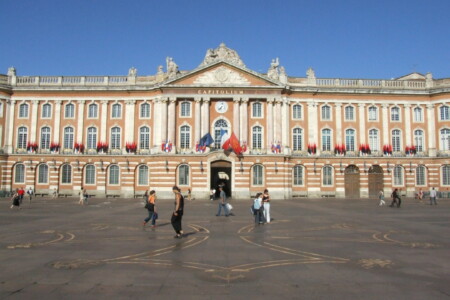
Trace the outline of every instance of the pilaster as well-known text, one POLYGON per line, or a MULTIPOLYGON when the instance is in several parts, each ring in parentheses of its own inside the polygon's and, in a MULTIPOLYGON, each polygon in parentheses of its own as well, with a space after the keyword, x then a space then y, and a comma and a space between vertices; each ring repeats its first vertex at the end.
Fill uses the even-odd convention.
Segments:
POLYGON ((404 106, 404 110, 405 130, 405 146, 411 146, 412 144, 412 135, 413 133, 411 131, 411 105, 409 104, 405 104, 404 106))
MULTIPOLYGON (((168 138, 174 145, 175 146, 177 144, 175 135, 176 129, 176 99, 175 97, 171 97, 167 100, 169 101, 168 108, 168 115, 167 113, 168 119, 167 125, 168 127, 168 138)), ((175 149, 175 147, 172 148, 175 149)))
POLYGON ((202 131, 201 134, 203 136, 210 131, 209 125, 210 126, 209 122, 210 116, 210 98, 208 97, 203 97, 203 101, 201 109, 202 109, 201 122, 202 131))
POLYGON ((77 132, 76 139, 78 143, 83 143, 84 123, 84 119, 85 102, 87 101, 83 100, 79 100, 81 101, 78 101, 78 117, 77 132))
POLYGON ((232 131, 234 132, 237 137, 238 141, 240 138, 240 109, 239 105, 240 101, 240 98, 236 97, 234 97, 233 100, 233 127, 232 131))
POLYGON ((335 106, 335 111, 336 129, 336 143, 340 145, 341 144, 343 143, 342 136, 342 104, 340 103, 336 103, 335 106))
POLYGON ((108 107, 108 101, 106 100, 102 100, 101 103, 101 114, 100 133, 100 142, 106 142, 107 134, 107 127, 108 107))
POLYGON ((125 118, 126 116, 125 123, 125 143, 128 142, 134 142, 135 136, 135 109, 136 101, 134 100, 126 100, 125 103, 125 118))
POLYGON ((39 106, 39 102, 38 100, 34 100, 30 102, 32 102, 31 121, 31 127, 30 136, 29 138, 30 142, 36 142, 37 125, 38 111, 39 106))
MULTIPOLYGON (((365 112, 365 107, 366 105, 362 103, 360 103, 359 105, 358 103, 359 111, 359 134, 360 132, 359 144, 365 144, 366 142, 366 131, 365 112)), ((357 145, 354 146, 357 147, 357 145)))
POLYGON ((53 140, 55 143, 59 143, 60 139, 60 132, 61 114, 61 107, 62 101, 60 100, 56 100, 55 102, 54 127, 54 131, 53 140))
POLYGON ((240 135, 241 141, 246 142, 248 142, 248 108, 249 98, 245 97, 241 99, 240 110, 240 125, 241 131, 240 135))
POLYGON ((390 140, 389 139, 389 119, 388 112, 389 104, 382 104, 382 112, 381 117, 382 129, 383 139, 381 144, 381 148, 384 145, 391 144, 390 140))
POLYGON ((15 105, 16 101, 14 100, 7 100, 6 118, 5 139, 5 149, 6 153, 12 153, 13 151, 13 145, 14 127, 15 105))
POLYGON ((201 99, 200 97, 196 97, 194 100, 195 104, 195 109, 194 107, 195 113, 195 118, 194 122, 195 126, 194 136, 195 142, 199 142, 202 136, 201 135, 201 99))
POLYGON ((268 99, 267 100, 267 121, 266 126, 267 130, 266 149, 270 149, 272 144, 274 141, 274 128, 273 111, 273 107, 274 99, 270 98, 268 99))
POLYGON ((436 127, 435 123, 436 121, 435 112, 435 108, 433 104, 427 104, 427 113, 428 133, 428 154, 430 157, 434 157, 437 155, 436 142, 436 127))

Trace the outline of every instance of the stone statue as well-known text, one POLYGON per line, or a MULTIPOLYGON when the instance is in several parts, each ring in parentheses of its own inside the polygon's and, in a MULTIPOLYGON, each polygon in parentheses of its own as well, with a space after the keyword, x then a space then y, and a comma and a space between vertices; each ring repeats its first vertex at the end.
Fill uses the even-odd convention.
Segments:
POLYGON ((287 82, 287 75, 284 67, 282 66, 280 66, 279 71, 279 81, 284 84, 288 83, 287 82))
POLYGON ((136 77, 137 75, 137 69, 133 67, 131 67, 128 72, 128 77, 136 77))
POLYGON ((308 79, 313 79, 317 78, 315 76, 315 72, 311 67, 309 68, 308 69, 306 73, 308 79))
POLYGON ((176 76, 179 72, 178 67, 178 65, 174 62, 172 57, 167 57, 166 59, 166 63, 168 78, 172 78, 176 76))
POLYGON ((16 76, 16 69, 15 67, 12 67, 8 68, 8 70, 7 75, 10 76, 16 76))
POLYGON ((214 49, 208 49, 207 51, 204 59, 200 66, 204 66, 219 61, 225 61, 234 64, 238 66, 245 67, 244 63, 242 61, 236 51, 229 48, 223 43, 221 43, 218 48, 214 49))
POLYGON ((157 75, 161 75, 164 74, 163 67, 162 65, 159 65, 157 71, 157 75))
POLYGON ((270 79, 277 80, 279 80, 279 73, 278 69, 279 65, 279 60, 277 57, 276 59, 272 59, 272 61, 268 70, 267 75, 270 79))

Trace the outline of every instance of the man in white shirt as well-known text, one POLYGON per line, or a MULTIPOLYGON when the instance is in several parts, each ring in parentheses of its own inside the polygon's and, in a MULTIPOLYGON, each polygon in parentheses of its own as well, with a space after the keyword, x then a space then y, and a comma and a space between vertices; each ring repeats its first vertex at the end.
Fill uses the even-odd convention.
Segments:
POLYGON ((433 205, 433 201, 436 206, 437 204, 436 200, 437 196, 437 193, 434 187, 433 187, 431 191, 430 192, 430 205, 433 205))

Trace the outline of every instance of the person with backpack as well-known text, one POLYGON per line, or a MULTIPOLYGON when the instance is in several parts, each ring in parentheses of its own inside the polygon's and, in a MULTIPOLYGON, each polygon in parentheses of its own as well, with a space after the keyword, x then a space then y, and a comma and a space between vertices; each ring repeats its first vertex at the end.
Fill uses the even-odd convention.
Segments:
POLYGON ((394 207, 394 204, 398 205, 397 206, 397 208, 399 208, 401 204, 401 200, 399 195, 398 194, 398 190, 397 188, 395 189, 394 190, 391 195, 392 199, 392 201, 390 207, 394 207))
POLYGON ((253 204, 253 208, 255 219, 255 224, 264 224, 264 208, 262 200, 262 193, 257 193, 256 197, 254 200, 253 204))
POLYGON ((10 208, 10 209, 14 209, 12 208, 16 207, 20 210, 21 209, 20 206, 20 196, 18 192, 18 189, 16 189, 16 190, 13 194, 12 199, 11 197, 12 204, 10 208))
POLYGON ((29 197, 29 203, 31 204, 32 199, 34 192, 32 187, 28 187, 30 188, 27 190, 27 193, 29 197))
POLYGON ((146 225, 150 220, 152 226, 150 227, 154 228, 156 227, 156 223, 157 215, 155 203, 156 199, 156 194, 155 190, 151 190, 149 195, 147 198, 146 196, 147 202, 145 207, 148 211, 148 217, 144 219, 143 226, 144 229, 146 225))

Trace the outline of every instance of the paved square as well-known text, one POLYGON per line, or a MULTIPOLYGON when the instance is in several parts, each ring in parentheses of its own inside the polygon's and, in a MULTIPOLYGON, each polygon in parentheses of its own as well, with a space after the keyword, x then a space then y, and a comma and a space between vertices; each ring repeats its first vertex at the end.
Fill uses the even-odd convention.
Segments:
POLYGON ((88 206, 79 206, 76 199, 60 199, 38 198, 30 205, 26 199, 21 210, 9 210, 9 199, 0 199, 0 299, 35 299, 41 297, 48 299, 148 299, 152 298, 179 299, 263 298, 282 299, 450 299, 450 201, 442 200, 436 207, 412 200, 404 200, 402 208, 379 207, 376 200, 308 199, 285 201, 272 201, 272 223, 255 227, 250 212, 251 201, 232 201, 235 217, 216 217, 217 201, 200 200, 186 201, 183 222, 184 238, 176 240, 169 220, 174 200, 161 198, 157 203, 160 217, 157 229, 142 228, 141 224, 146 215, 140 199, 111 199, 92 198, 88 206))

